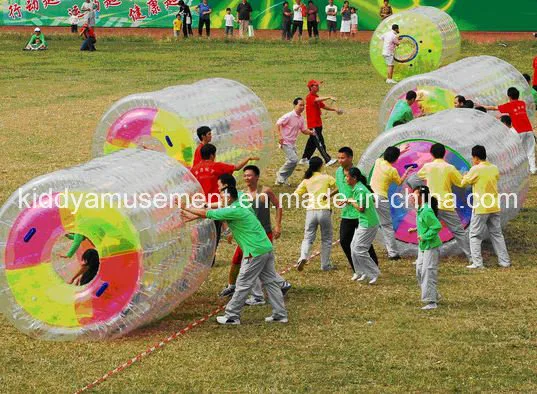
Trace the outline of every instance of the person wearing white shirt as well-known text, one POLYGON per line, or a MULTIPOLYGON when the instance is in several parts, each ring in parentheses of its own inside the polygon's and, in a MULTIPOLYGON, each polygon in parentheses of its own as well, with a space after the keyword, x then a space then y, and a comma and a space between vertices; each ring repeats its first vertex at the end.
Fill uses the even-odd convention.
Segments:
POLYGON ((301 40, 303 28, 303 8, 305 8, 306 7, 301 4, 301 0, 295 0, 295 4, 293 6, 293 14, 292 31, 291 38, 294 38, 294 35, 298 28, 298 34, 299 40, 301 40))
POLYGON ((225 33, 226 37, 229 36, 233 36, 233 25, 235 21, 235 17, 231 14, 231 8, 227 8, 226 11, 226 15, 224 16, 225 24, 225 33))
POLYGON ((334 0, 329 0, 329 3, 325 8, 326 17, 329 35, 329 39, 331 37, 332 33, 336 33, 337 27, 337 17, 338 7, 334 4, 334 0))
POLYGON ((395 49, 399 44, 399 27, 397 24, 393 24, 391 30, 383 34, 380 38, 384 41, 382 54, 385 60, 387 67, 387 78, 386 83, 398 83, 393 80, 394 63, 394 59, 395 49))
POLYGON ((92 0, 86 0, 82 5, 80 9, 81 9, 81 11, 85 13, 86 22, 90 27, 94 27, 95 25, 95 5, 92 0))
POLYGON ((71 15, 69 19, 69 22, 71 26, 71 33, 77 33, 78 31, 78 16, 76 15, 71 15))

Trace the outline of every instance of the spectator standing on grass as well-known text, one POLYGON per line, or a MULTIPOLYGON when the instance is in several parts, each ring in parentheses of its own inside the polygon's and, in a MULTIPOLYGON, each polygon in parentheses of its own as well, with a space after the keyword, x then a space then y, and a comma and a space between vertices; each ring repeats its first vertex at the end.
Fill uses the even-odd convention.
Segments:
POLYGON ((309 92, 306 98, 306 108, 307 128, 315 130, 315 135, 310 136, 305 146, 302 158, 299 164, 308 164, 316 149, 317 149, 325 161, 327 166, 331 166, 337 162, 337 160, 331 158, 326 149, 324 138, 322 133, 323 127, 321 115, 322 115, 321 110, 336 112, 339 116, 344 112, 339 109, 330 107, 325 104, 325 101, 330 100, 334 101, 334 97, 328 96, 319 97, 317 94, 319 91, 321 81, 310 80, 307 85, 309 92))
POLYGON ((291 9, 290 10, 288 1, 284 1, 283 5, 282 16, 282 40, 290 40, 291 38, 291 28, 293 13, 291 9))
POLYGON ((485 109, 498 111, 503 114, 507 114, 510 116, 513 126, 519 134, 523 146, 524 146, 529 161, 529 165, 531 174, 536 174, 537 172, 535 153, 535 137, 531 123, 528 116, 525 102, 519 99, 520 93, 518 89, 514 87, 510 87, 507 92, 507 96, 509 97, 509 102, 503 104, 498 106, 483 106, 485 109))
POLYGON ((239 37, 243 37, 248 35, 248 31, 250 22, 251 14, 253 10, 250 4, 247 0, 242 0, 239 4, 237 8, 237 19, 239 22, 239 37))
POLYGON ((348 1, 344 1, 343 7, 341 11, 342 20, 341 24, 340 33, 340 37, 344 37, 347 38, 350 36, 351 26, 351 14, 350 10, 349 3, 348 1))
POLYGON ((355 7, 351 7, 350 12, 351 10, 351 35, 354 39, 358 31, 358 16, 357 11, 355 7))
POLYGON ((389 4, 389 0, 384 0, 384 4, 380 9, 380 16, 382 20, 383 20, 392 15, 393 13, 392 8, 389 4))
POLYGON ((179 13, 176 15, 176 19, 174 19, 173 24, 173 33, 175 38, 178 38, 182 29, 182 25, 181 16, 179 13))
POLYGON ((295 33, 298 29, 298 34, 299 40, 301 40, 303 28, 303 16, 301 0, 295 0, 295 4, 293 6, 293 18, 292 31, 291 35, 293 39, 294 37, 295 33))
POLYGON ((312 34, 313 34, 315 38, 319 38, 318 27, 318 9, 315 5, 312 0, 308 0, 307 15, 307 26, 309 38, 312 38, 312 34))
POLYGON ((225 24, 225 33, 226 37, 231 36, 233 36, 233 25, 235 21, 235 17, 231 14, 231 8, 227 8, 226 11, 226 15, 224 16, 225 24))
POLYGON ((329 4, 325 7, 325 11, 326 15, 329 37, 330 39, 332 35, 333 32, 335 35, 337 28, 337 17, 338 7, 334 4, 334 0, 329 0, 329 4))
POLYGON ((91 0, 86 0, 82 5, 80 9, 85 15, 86 24, 93 28, 95 25, 95 5, 93 1, 91 0))
POLYGON ((78 23, 79 19, 77 15, 71 15, 69 19, 69 22, 71 26, 71 33, 78 33, 78 23))
POLYGON ((190 7, 186 4, 185 4, 183 0, 179 0, 179 12, 182 16, 183 20, 183 34, 185 38, 189 38, 188 37, 193 35, 192 26, 192 17, 190 7))
MULTIPOLYGON (((341 208, 340 237, 340 245, 346 256, 349 264, 354 273, 351 280, 356 281, 363 273, 355 272, 354 266, 352 258, 351 245, 355 232, 359 225, 359 214, 355 207, 351 204, 346 204, 341 208)), ((338 161, 340 166, 336 171, 335 179, 338 192, 342 194, 346 199, 352 199, 353 188, 347 182, 348 171, 353 167, 353 150, 349 147, 341 147, 338 152, 338 161)), ((372 244, 368 253, 378 267, 378 257, 372 244)))
POLYGON ((279 145, 286 157, 286 161, 277 173, 275 185, 290 185, 288 180, 298 164, 298 154, 296 145, 296 141, 299 133, 311 136, 315 134, 314 130, 307 129, 302 114, 305 108, 305 104, 303 99, 299 97, 293 100, 294 110, 282 116, 276 123, 278 129, 277 133, 279 145))
POLYGON ((199 13, 199 18, 198 33, 201 38, 204 26, 205 24, 206 32, 206 36, 210 38, 210 15, 212 10, 208 4, 208 0, 202 0, 202 2, 198 4, 195 8, 199 13))
POLYGON ((398 82, 393 80, 395 48, 399 45, 399 27, 397 24, 393 24, 390 31, 385 33, 380 37, 383 41, 383 47, 382 54, 385 60, 385 64, 387 65, 387 76, 386 83, 390 84, 394 84, 398 82))
MULTIPOLYGON (((533 60, 533 76, 532 85, 535 90, 537 90, 537 55, 533 60)), ((537 32, 536 34, 536 39, 537 37, 537 32)), ((536 103, 537 105, 537 102, 536 103)))
POLYGON ((534 108, 537 109, 537 86, 532 86, 531 83, 531 78, 529 74, 525 73, 523 75, 526 80, 530 86, 531 93, 534 100, 535 106, 534 108))

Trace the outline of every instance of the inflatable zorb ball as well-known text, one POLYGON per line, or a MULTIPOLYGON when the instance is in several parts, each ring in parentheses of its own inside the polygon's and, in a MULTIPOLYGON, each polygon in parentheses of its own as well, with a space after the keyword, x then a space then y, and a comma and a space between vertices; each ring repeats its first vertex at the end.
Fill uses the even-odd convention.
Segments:
POLYGON ((104 115, 97 127, 93 143, 93 157, 99 157, 124 148, 141 147, 162 152, 188 167, 192 165, 194 153, 199 141, 196 131, 199 126, 209 126, 212 130, 212 144, 217 145, 217 161, 236 162, 252 155, 261 157, 260 166, 266 163, 272 147, 271 121, 268 112, 260 99, 247 87, 233 80, 215 78, 202 80, 190 85, 181 85, 169 87, 158 91, 130 95, 114 103, 104 115))
POLYGON ((129 149, 96 159, 80 166, 54 172, 32 180, 10 197, 0 211, 0 308, 17 328, 29 335, 48 340, 96 340, 118 337, 138 327, 166 315, 198 288, 208 275, 215 249, 215 225, 209 220, 184 223, 177 207, 162 199, 177 193, 202 193, 202 189, 189 170, 161 153, 129 149), (97 273, 87 284, 80 286, 68 283, 80 268, 81 256, 88 249, 96 249, 100 259, 97 273), (65 235, 70 233, 81 234, 86 238, 73 258, 63 258, 72 243, 65 235))
MULTIPOLYGON (((360 158, 359 168, 370 178, 374 168, 375 160, 382 156, 387 146, 398 146, 402 153, 394 166, 402 176, 406 165, 417 164, 414 174, 422 168, 424 164, 433 161, 429 150, 434 143, 443 143, 446 147, 445 160, 456 167, 463 174, 471 168, 471 148, 476 145, 484 145, 487 151, 487 160, 498 167, 500 174, 498 185, 498 193, 514 193, 508 198, 501 198, 501 217, 503 226, 517 215, 523 204, 528 192, 528 161, 518 136, 491 115, 472 109, 452 109, 414 120, 406 124, 398 126, 385 133, 380 134, 360 158)), ((417 233, 408 233, 408 229, 416 227, 416 212, 413 205, 406 203, 406 196, 412 193, 412 188, 420 183, 416 175, 410 175, 406 182, 399 186, 392 184, 389 189, 389 198, 393 200, 391 211, 396 240, 400 252, 407 255, 417 255, 417 233)), ((456 196, 457 212, 464 227, 468 227, 471 217, 471 207, 468 198, 472 188, 462 189, 454 187, 453 191, 456 196)), ((446 255, 462 253, 449 230, 445 226, 439 234, 442 241, 441 254, 446 255)))
POLYGON ((385 33, 391 31, 391 26, 395 24, 399 25, 400 37, 400 45, 395 49, 394 64, 394 79, 399 80, 411 76, 431 71, 456 60, 460 52, 461 39, 457 25, 447 13, 435 7, 419 7, 395 14, 383 20, 376 29, 370 43, 370 59, 375 68, 384 78, 387 74, 387 67, 382 53, 384 41, 380 37, 385 33))
POLYGON ((465 58, 434 71, 421 75, 414 76, 401 81, 388 92, 380 109, 379 122, 381 130, 384 131, 386 124, 397 101, 405 98, 407 92, 412 90, 417 92, 418 99, 411 107, 415 117, 427 114, 427 115, 447 109, 454 108, 454 99, 456 95, 461 95, 477 104, 486 105, 498 105, 508 101, 507 93, 508 87, 516 87, 520 92, 520 99, 526 101, 528 114, 532 116, 534 112, 534 100, 529 86, 521 73, 510 64, 498 58, 491 56, 477 56, 465 58))

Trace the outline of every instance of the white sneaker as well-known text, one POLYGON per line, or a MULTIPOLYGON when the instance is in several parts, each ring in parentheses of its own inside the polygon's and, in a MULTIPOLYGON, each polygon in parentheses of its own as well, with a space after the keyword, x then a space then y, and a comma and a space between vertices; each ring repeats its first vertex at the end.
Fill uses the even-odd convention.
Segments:
POLYGON ((274 323, 272 322, 281 323, 288 323, 288 318, 275 318, 272 316, 270 316, 265 318, 265 322, 274 323))
POLYGON ((509 263, 508 264, 502 263, 498 263, 499 266, 503 268, 508 268, 512 265, 509 263))
POLYGON ((435 303, 430 303, 421 308, 423 310, 430 310, 435 309, 437 308, 437 304, 435 303))
POLYGON ((376 283, 378 278, 379 277, 375 277, 373 278, 367 283, 371 284, 371 285, 376 283))
POLYGON ((354 273, 351 279, 353 281, 355 281, 359 279, 360 278, 360 274, 356 273, 354 273))
POLYGON ((247 300, 245 302, 246 305, 251 306, 256 306, 265 305, 266 303, 265 299, 260 297, 249 296, 247 300))
POLYGON ((337 164, 337 159, 331 159, 330 161, 326 163, 326 167, 327 165, 328 167, 334 165, 336 162, 337 164))
POLYGON ((219 324, 226 325, 240 325, 240 320, 238 319, 230 319, 225 316, 218 316, 217 315, 216 320, 219 324))
POLYGON ((471 269, 484 269, 484 266, 482 265, 477 265, 472 263, 471 265, 466 266, 466 268, 471 269))
POLYGON ((388 84, 397 84, 397 81, 396 81, 392 79, 387 79, 386 82, 388 84))
POLYGON ((300 165, 309 165, 309 160, 307 158, 303 158, 297 163, 300 165))
POLYGON ((356 280, 358 281, 362 281, 366 279, 368 277, 364 274, 363 274, 356 280))
POLYGON ((287 186, 291 186, 290 182, 287 180, 283 181, 279 180, 276 180, 275 183, 276 186, 280 186, 283 185, 287 186))
POLYGON ((417 265, 418 261, 416 260, 414 261, 413 262, 412 264, 414 265, 417 265))

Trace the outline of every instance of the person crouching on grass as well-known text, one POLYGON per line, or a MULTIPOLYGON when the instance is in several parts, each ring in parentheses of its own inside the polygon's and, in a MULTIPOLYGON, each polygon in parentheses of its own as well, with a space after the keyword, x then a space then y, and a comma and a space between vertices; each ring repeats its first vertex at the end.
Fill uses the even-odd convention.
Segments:
POLYGON ((351 245, 352 256, 355 272, 359 272, 363 275, 356 280, 361 281, 370 278, 369 284, 375 284, 381 271, 369 254, 369 250, 378 231, 380 221, 375 206, 374 192, 367 183, 367 180, 358 168, 352 166, 347 173, 347 183, 353 188, 352 193, 352 199, 348 199, 347 202, 353 205, 359 212, 359 225, 355 232, 351 245))
POLYGON ((416 228, 408 229, 409 233, 417 231, 419 244, 418 257, 416 268, 416 275, 418 283, 421 289, 421 299, 426 305, 420 309, 425 310, 436 309, 438 300, 437 283, 438 269, 440 250, 442 242, 438 234, 443 227, 437 217, 438 211, 438 202, 436 198, 432 197, 428 186, 418 186, 414 191, 414 197, 417 207, 418 205, 416 224, 416 228))
POLYGON ((231 325, 240 325, 240 315, 249 294, 253 288, 257 279, 260 279, 267 293, 268 299, 273 309, 272 315, 264 319, 268 322, 288 323, 288 317, 281 288, 277 283, 277 276, 274 261, 273 247, 263 227, 257 218, 250 205, 239 200, 236 187, 228 186, 220 190, 221 197, 227 206, 219 209, 199 209, 187 206, 181 199, 178 203, 183 215, 188 219, 192 215, 202 218, 208 218, 213 220, 226 221, 235 241, 242 250, 244 256, 237 281, 235 291, 225 310, 225 314, 216 318, 218 324, 231 325))

